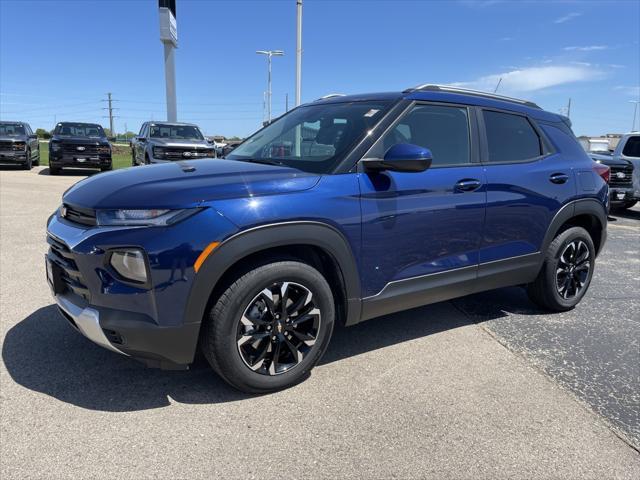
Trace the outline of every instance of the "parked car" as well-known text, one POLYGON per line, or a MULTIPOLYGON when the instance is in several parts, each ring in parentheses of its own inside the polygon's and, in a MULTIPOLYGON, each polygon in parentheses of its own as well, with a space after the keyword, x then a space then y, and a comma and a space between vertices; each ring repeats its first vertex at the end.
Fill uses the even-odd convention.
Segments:
POLYGON ((56 176, 62 169, 67 167, 96 168, 102 171, 112 170, 112 148, 102 127, 98 124, 74 122, 60 122, 56 126, 49 144, 49 173, 56 176))
POLYGON ((186 160, 202 158, 216 158, 215 148, 203 135, 195 124, 162 122, 144 122, 140 130, 139 135, 131 140, 132 152, 132 165, 170 162, 178 160, 186 160))
POLYGON ((612 209, 627 209, 633 207, 640 199, 640 133, 630 133, 623 136, 620 140, 616 148, 613 152, 589 152, 590 156, 597 162, 601 163, 610 167, 611 171, 610 179, 611 195, 611 205, 612 209))
POLYGON ((300 106, 251 136, 224 159, 149 166, 146 175, 127 169, 81 181, 64 194, 61 206, 46 223, 50 249, 47 256, 48 280, 60 310, 74 328, 103 347, 162 368, 185 368, 193 361, 198 345, 215 371, 232 386, 247 392, 267 392, 287 387, 304 379, 326 350, 335 324, 352 325, 371 318, 498 287, 524 285, 534 303, 553 312, 572 309, 588 291, 597 257, 606 239, 608 187, 574 136, 568 119, 525 101, 454 88, 426 85, 401 92, 333 97, 300 106))
POLYGON ((20 165, 25 169, 30 170, 33 165, 39 165, 40 156, 39 143, 37 137, 32 130, 29 124, 24 122, 0 121, 0 165, 20 165))

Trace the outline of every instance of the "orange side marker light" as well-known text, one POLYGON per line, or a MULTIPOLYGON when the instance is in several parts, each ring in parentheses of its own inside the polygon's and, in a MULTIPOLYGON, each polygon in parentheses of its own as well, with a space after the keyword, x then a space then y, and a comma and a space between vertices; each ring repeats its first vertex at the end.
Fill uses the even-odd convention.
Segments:
POLYGON ((197 273, 204 262, 207 258, 220 243, 221 242, 211 242, 201 253, 196 260, 194 264, 194 268, 197 273))

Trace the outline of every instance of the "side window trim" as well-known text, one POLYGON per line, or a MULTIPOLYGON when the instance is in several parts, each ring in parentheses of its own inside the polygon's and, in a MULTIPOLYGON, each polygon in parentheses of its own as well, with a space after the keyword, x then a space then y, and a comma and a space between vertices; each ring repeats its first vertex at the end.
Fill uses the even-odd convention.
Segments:
POLYGON ((440 106, 458 108, 464 108, 467 112, 467 117, 469 137, 469 162, 456 164, 442 165, 433 165, 428 169, 443 168, 457 168, 477 165, 480 164, 480 153, 478 147, 479 131, 476 119, 476 112, 474 107, 467 104, 414 100, 409 104, 385 130, 381 133, 368 150, 364 154, 361 159, 368 158, 370 152, 376 148, 379 142, 401 122, 417 106, 440 106))
POLYGON ((480 140, 480 149, 481 155, 480 160, 483 165, 503 165, 514 164, 533 163, 541 160, 557 152, 556 151, 544 133, 533 119, 529 116, 520 112, 516 112, 497 108, 485 107, 475 107, 480 140), (541 154, 537 156, 521 160, 517 160, 498 162, 491 162, 489 158, 488 140, 483 112, 489 111, 522 117, 526 119, 536 134, 538 138, 541 154))

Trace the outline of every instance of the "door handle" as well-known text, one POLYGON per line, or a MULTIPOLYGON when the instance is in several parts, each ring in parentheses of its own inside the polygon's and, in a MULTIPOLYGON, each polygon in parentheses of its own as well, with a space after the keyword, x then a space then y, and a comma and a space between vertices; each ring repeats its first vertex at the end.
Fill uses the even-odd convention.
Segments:
POLYGON ((480 187, 481 183, 478 179, 462 179, 455 184, 455 190, 466 192, 473 191, 480 187))
POLYGON ((570 177, 566 174, 562 173, 553 173, 549 178, 550 181, 555 184, 563 184, 567 182, 569 178, 570 177))

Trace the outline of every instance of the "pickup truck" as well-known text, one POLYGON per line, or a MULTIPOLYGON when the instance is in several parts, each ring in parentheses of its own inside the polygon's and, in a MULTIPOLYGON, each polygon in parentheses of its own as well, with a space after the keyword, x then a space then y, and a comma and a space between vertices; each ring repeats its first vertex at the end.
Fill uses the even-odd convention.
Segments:
POLYGON ((612 209, 624 210, 633 207, 640 199, 640 133, 634 132, 623 135, 616 148, 613 152, 589 152, 590 157, 597 162, 609 166, 611 170, 609 183, 610 189, 610 200, 612 209))
POLYGON ((141 127, 139 134, 131 140, 132 166, 144 164, 163 163, 172 161, 208 158, 216 158, 216 152, 214 147, 203 135, 199 128, 195 124, 160 122, 145 122, 141 127))
POLYGON ((39 165, 40 154, 39 143, 36 136, 27 123, 19 122, 2 121, 0 124, 0 164, 5 165, 21 165, 22 168, 29 170, 35 165, 39 165))

